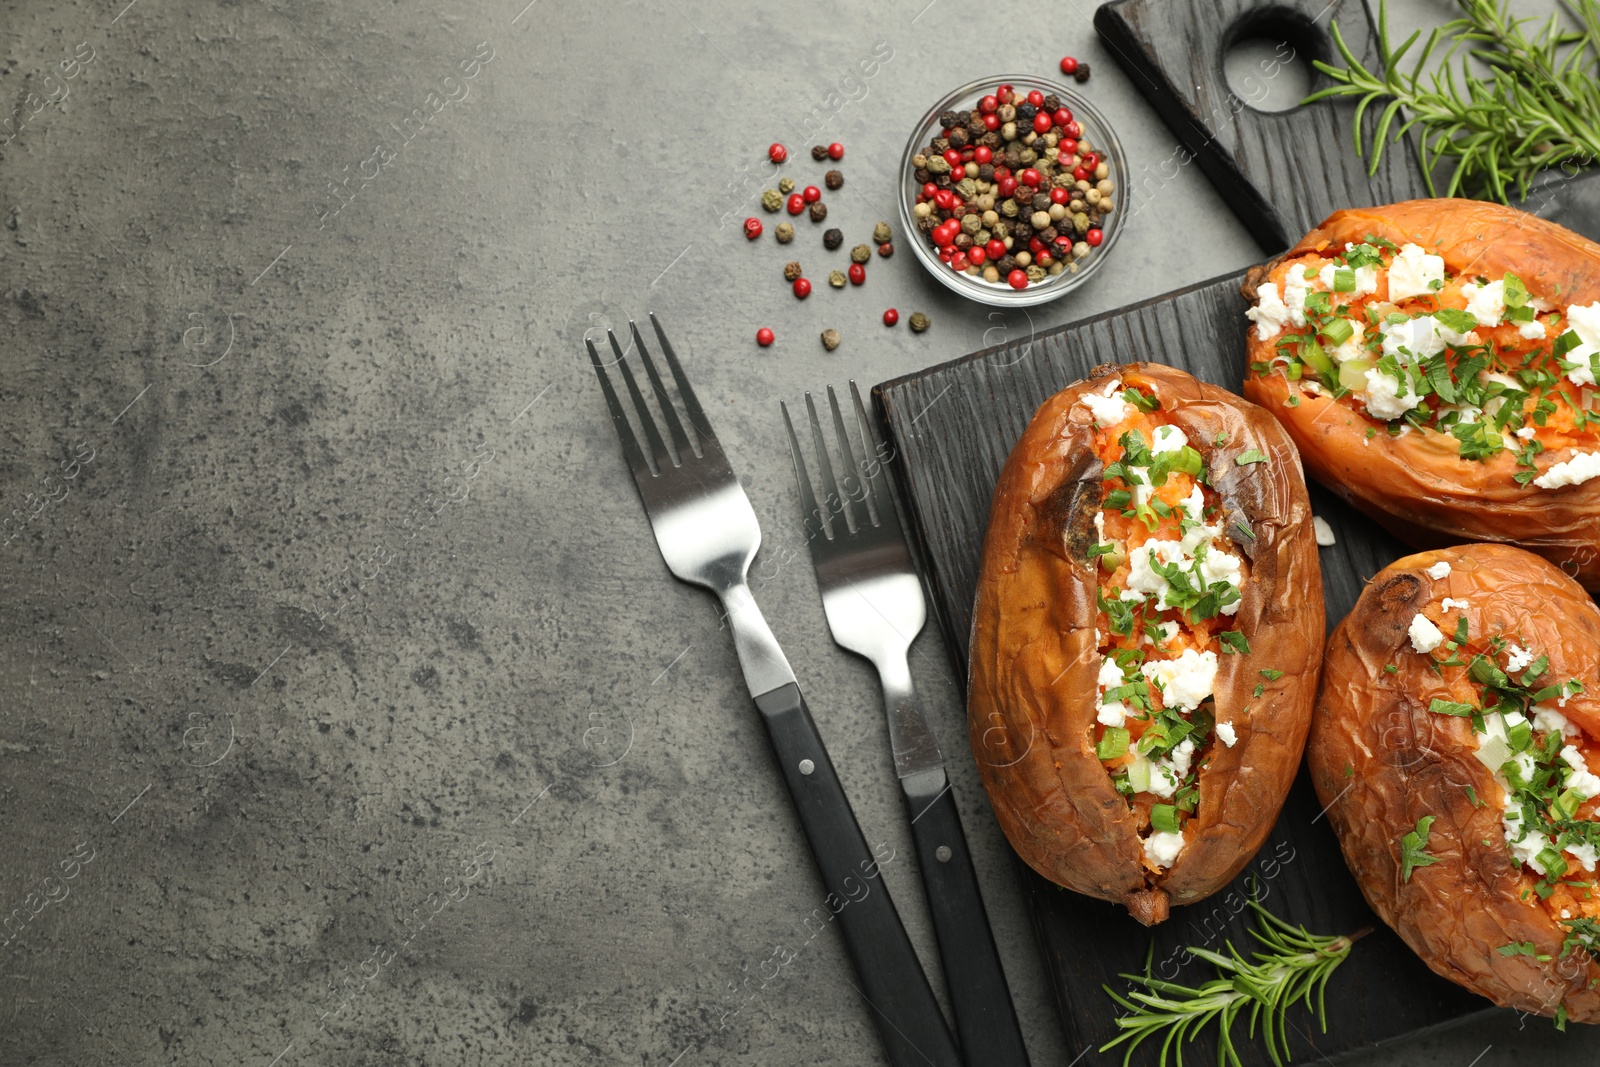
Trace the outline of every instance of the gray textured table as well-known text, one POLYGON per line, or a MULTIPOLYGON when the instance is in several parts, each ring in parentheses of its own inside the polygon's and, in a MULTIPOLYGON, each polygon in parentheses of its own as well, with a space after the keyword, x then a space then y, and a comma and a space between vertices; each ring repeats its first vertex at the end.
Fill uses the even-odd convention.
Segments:
MULTIPOLYGON (((1197 172, 1180 171, 1129 227, 1115 271, 1033 317, 992 315, 945 295, 906 254, 871 264, 867 286, 792 299, 779 268, 798 257, 819 280, 845 253, 825 254, 809 221, 791 248, 746 243, 737 226, 765 184, 764 145, 785 140, 801 183, 821 177, 803 147, 816 137, 849 146, 830 218, 855 243, 891 212, 891 178, 907 125, 940 91, 992 67, 1047 70, 1067 51, 1093 63, 1091 90, 1138 161, 1168 158, 1174 145, 1095 41, 1087 4, 1067 3, 1004 64, 968 57, 977 32, 969 4, 581 5, 569 0, 413 4, 111 0, 0 6, 0 101, 13 112, 0 153, 0 504, 12 517, 0 562, 0 739, 0 1064, 872 1064, 879 1054, 836 934, 801 943, 820 892, 711 601, 670 580, 656 552, 579 346, 586 330, 655 309, 673 332, 767 532, 757 592, 799 672, 868 835, 898 850, 884 874, 925 959, 935 958, 883 736, 875 678, 829 642, 804 548, 775 401, 853 376, 867 385, 1019 332, 1114 307, 1252 262, 1258 253, 1197 172), (776 946, 803 950, 762 989, 776 946), (902 323, 920 308, 935 326, 917 338, 902 323), (830 355, 815 340, 827 326, 845 337, 830 355), (779 332, 771 350, 752 343, 760 324, 779 332)), ((961 697, 933 632, 917 644, 914 668, 947 753, 1036 1064, 1070 1063, 1015 888, 1009 859, 964 752, 961 697)), ((1373 1063, 1506 1064, 1595 1041, 1506 1016, 1396 1048, 1373 1063)))

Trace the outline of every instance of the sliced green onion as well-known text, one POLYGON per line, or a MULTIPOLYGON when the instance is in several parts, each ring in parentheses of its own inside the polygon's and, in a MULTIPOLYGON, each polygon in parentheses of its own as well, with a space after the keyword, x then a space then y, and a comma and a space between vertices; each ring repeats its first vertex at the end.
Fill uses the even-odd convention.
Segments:
POLYGON ((1176 805, 1158 804, 1151 808, 1151 824, 1153 829, 1160 832, 1178 832, 1180 827, 1176 805))

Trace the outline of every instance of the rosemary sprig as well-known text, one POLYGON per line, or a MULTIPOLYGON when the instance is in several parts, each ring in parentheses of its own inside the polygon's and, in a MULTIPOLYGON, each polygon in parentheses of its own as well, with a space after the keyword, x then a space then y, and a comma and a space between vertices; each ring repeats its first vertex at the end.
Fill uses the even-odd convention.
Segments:
POLYGON ((1579 29, 1564 29, 1556 13, 1529 37, 1522 27, 1533 19, 1509 15, 1506 0, 1456 0, 1464 15, 1439 26, 1430 34, 1409 75, 1400 71, 1400 63, 1421 35, 1417 30, 1397 49, 1391 47, 1385 3, 1379 5, 1379 47, 1382 75, 1367 70, 1346 46, 1335 22, 1332 34, 1346 69, 1318 61, 1313 65, 1336 83, 1306 97, 1305 103, 1332 97, 1360 97, 1353 124, 1356 153, 1364 156, 1362 119, 1372 105, 1383 106, 1371 139, 1369 173, 1375 173, 1387 141, 1399 141, 1413 126, 1419 130, 1419 157, 1430 195, 1437 195, 1432 174, 1443 160, 1455 160, 1445 196, 1472 195, 1509 203, 1508 189, 1514 185, 1519 199, 1526 199, 1530 181, 1542 170, 1564 164, 1570 167, 1593 164, 1600 156, 1600 0, 1562 0, 1579 29), (1438 68, 1424 80, 1423 69, 1436 47, 1445 39, 1450 41, 1438 68), (1487 66, 1487 78, 1476 75, 1469 59, 1487 66), (1460 51, 1460 86, 1453 62, 1460 51))
POLYGON ((1330 977, 1347 956, 1354 942, 1370 932, 1370 927, 1350 936, 1321 936, 1279 920, 1254 899, 1248 901, 1258 920, 1252 935, 1266 947, 1247 960, 1229 941, 1225 954, 1194 946, 1186 951, 1215 965, 1219 977, 1195 988, 1156 978, 1151 972, 1153 948, 1144 973, 1120 976, 1145 988, 1122 995, 1104 985, 1106 993, 1130 1013, 1115 1020, 1122 1033, 1101 1047, 1101 1053, 1126 1042, 1124 1066, 1142 1041, 1165 1031, 1159 1062, 1164 1067, 1169 1053, 1175 1050, 1177 1067, 1182 1066, 1182 1046, 1213 1020, 1220 1021, 1218 1064, 1242 1067, 1231 1033, 1234 1021, 1245 1007, 1250 1007, 1248 1034, 1253 1038, 1259 1025, 1270 1057, 1279 1067, 1288 1056, 1287 1010, 1298 1002, 1314 1010, 1325 1033, 1324 989, 1330 977))

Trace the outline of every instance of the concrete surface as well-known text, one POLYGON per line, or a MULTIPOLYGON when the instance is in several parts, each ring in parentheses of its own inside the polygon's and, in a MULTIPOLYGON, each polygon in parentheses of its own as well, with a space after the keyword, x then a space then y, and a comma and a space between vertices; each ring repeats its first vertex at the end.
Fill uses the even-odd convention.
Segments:
MULTIPOLYGON (((1130 226, 1113 272, 1033 317, 993 315, 944 294, 904 251, 855 288, 794 301, 778 272, 796 257, 819 279, 835 264, 808 221, 788 250, 738 233, 763 186, 765 145, 786 140, 801 184, 821 176, 804 149, 814 137, 846 143, 846 188, 827 198, 850 246, 891 213, 891 179, 909 122, 950 85, 1001 66, 1047 72, 1065 51, 1092 62, 1091 92, 1139 161, 1165 159, 1174 144, 1095 41, 1087 3, 1060 4, 1004 63, 970 54, 984 40, 970 4, 592 4, 553 0, 415 4, 153 0, 0 4, 0 103, 19 110, 1 152, 0 502, 13 517, 0 564, 0 906, 13 917, 0 968, 0 1064, 873 1064, 879 1052, 836 935, 818 939, 754 996, 773 947, 795 943, 820 893, 711 601, 666 575, 579 347, 586 331, 654 308, 673 332, 767 533, 758 594, 800 675, 869 836, 899 850, 885 874, 924 958, 934 959, 869 669, 829 642, 804 548, 775 401, 854 376, 866 385, 1030 328, 1041 328, 1243 266, 1259 256, 1198 173, 1184 170, 1130 226), (878 44, 893 55, 867 80, 859 70, 878 44), (920 308, 935 326, 914 338, 903 319, 920 308), (830 325, 845 339, 830 355, 815 340, 830 325), (752 344, 760 324, 779 332, 769 351, 752 344)), ((917 644, 914 670, 944 743, 1036 1064, 1070 1064, 1085 1051, 1064 1046, 1000 838, 962 745, 962 709, 943 647, 931 630, 917 644)), ((1505 1016, 1365 1061, 1495 1065, 1596 1044, 1505 1016)))

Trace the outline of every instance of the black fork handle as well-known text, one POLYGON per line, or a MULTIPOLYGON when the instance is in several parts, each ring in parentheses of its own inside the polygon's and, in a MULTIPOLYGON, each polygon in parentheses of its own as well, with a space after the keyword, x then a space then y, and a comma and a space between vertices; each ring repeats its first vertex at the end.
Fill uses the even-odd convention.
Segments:
POLYGON ((894 856, 885 844, 877 852, 869 848, 798 686, 790 683, 755 698, 826 890, 824 906, 813 911, 805 924, 809 931, 836 918, 889 1063, 895 1067, 962 1067, 962 1061, 934 995, 878 870, 894 856))
POLYGON ((952 791, 942 766, 904 777, 901 782, 960 1041, 970 1067, 1029 1067, 1029 1060, 952 791))

